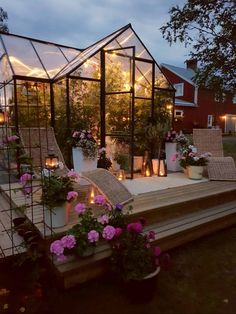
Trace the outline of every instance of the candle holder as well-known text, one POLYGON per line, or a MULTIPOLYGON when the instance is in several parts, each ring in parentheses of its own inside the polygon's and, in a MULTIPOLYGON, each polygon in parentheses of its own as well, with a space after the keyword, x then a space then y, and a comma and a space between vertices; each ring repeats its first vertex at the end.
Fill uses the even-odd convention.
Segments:
POLYGON ((125 172, 123 169, 120 169, 117 174, 117 178, 120 182, 121 181, 126 179, 125 172))
POLYGON ((5 112, 1 109, 0 110, 0 125, 3 125, 7 123, 7 113, 5 112))
POLYGON ((167 169, 166 156, 165 152, 162 151, 160 154, 158 164, 158 176, 161 177, 166 177, 167 175, 167 169))

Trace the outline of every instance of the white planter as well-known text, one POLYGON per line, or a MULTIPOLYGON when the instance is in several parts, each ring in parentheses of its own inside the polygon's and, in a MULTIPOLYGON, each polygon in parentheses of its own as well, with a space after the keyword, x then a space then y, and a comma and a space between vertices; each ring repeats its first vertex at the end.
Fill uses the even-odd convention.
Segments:
MULTIPOLYGON (((97 158, 93 159, 89 159, 84 157, 83 153, 81 148, 75 147, 77 148, 72 148, 73 164, 74 170, 77 172, 82 173, 80 172, 85 172, 93 170, 97 168, 97 158)), ((82 178, 79 180, 79 184, 82 185, 89 185, 90 183, 86 180, 82 178)))
POLYGON ((165 143, 166 160, 167 164, 167 170, 174 171, 181 171, 181 167, 179 163, 179 159, 175 157, 177 153, 177 143, 170 143, 169 142, 165 143))
POLYGON ((66 209, 64 205, 63 203, 63 205, 55 207, 51 210, 45 208, 44 216, 44 220, 46 224, 50 227, 55 228, 57 228, 65 226, 68 222, 68 217, 66 209))
POLYGON ((201 180, 203 176, 202 173, 203 175, 203 166, 188 166, 188 176, 190 179, 197 180, 201 180))

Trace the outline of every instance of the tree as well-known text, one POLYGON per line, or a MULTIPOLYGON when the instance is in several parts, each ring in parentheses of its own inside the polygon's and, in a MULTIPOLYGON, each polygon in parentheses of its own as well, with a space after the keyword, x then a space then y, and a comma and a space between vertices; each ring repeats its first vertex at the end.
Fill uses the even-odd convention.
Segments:
POLYGON ((3 32, 8 33, 9 31, 7 24, 8 16, 6 11, 4 11, 0 6, 0 31, 3 32))
POLYGON ((198 61, 198 68, 194 80, 197 85, 202 85, 215 91, 230 91, 233 93, 236 89, 236 11, 235 0, 187 0, 187 3, 181 8, 177 5, 171 8, 169 12, 170 18, 168 22, 160 28, 163 36, 170 44, 170 45, 178 41, 192 48, 189 57, 198 61))

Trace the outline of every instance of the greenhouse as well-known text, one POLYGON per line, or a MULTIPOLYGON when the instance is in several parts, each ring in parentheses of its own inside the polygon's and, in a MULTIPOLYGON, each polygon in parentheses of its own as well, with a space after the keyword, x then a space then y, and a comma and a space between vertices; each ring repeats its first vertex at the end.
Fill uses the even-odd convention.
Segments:
MULTIPOLYGON (((0 90, 2 125, 2 134, 18 134, 19 129, 24 128, 29 130, 29 139, 31 129, 53 128, 59 146, 67 166, 73 168, 70 140, 72 131, 82 129, 91 130, 100 147, 106 147, 111 159, 120 158, 123 162, 122 166, 126 173, 126 178, 133 178, 137 170, 133 160, 135 156, 143 156, 149 145, 145 135, 145 129, 149 120, 159 116, 171 117, 173 107, 174 89, 162 73, 159 67, 130 24, 129 24, 85 49, 78 49, 38 40, 10 34, 1 34, 0 47, 0 90)), ((39 166, 43 167, 44 159, 39 166)))

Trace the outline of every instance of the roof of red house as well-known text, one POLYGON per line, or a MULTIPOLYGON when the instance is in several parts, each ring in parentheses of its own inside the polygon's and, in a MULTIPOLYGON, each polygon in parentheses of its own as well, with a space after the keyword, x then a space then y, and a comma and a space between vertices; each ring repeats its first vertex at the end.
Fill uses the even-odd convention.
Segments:
POLYGON ((167 69, 175 74, 188 82, 193 85, 195 85, 192 79, 195 74, 195 73, 192 69, 188 68, 188 69, 175 66, 168 64, 162 63, 161 66, 167 69))

